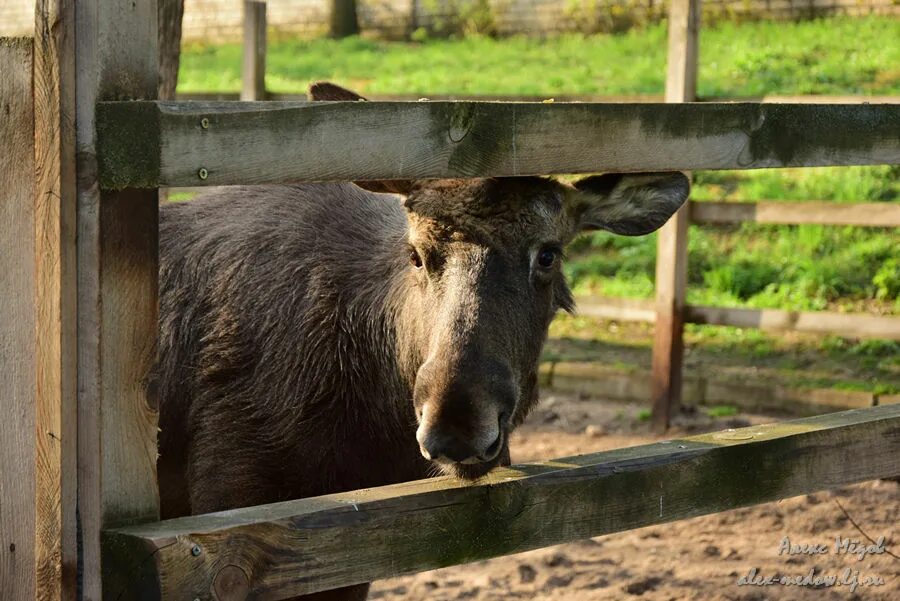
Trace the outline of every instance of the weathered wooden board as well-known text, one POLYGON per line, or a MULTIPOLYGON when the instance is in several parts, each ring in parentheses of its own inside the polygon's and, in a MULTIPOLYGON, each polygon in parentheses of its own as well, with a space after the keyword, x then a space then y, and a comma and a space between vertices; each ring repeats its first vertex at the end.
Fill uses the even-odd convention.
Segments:
MULTIPOLYGON (((658 232, 655 283, 656 315, 652 359, 651 394, 652 413, 651 419, 654 430, 660 434, 668 429, 672 415, 681 403, 683 351, 683 317, 687 285, 687 251, 689 228, 689 205, 680 208, 658 232)), ((672 0, 669 11, 666 101, 670 103, 693 102, 696 98, 696 85, 698 65, 698 37, 701 13, 701 0, 672 0)))
POLYGON ((767 330, 784 330, 819 333, 828 333, 853 338, 875 338, 900 340, 900 317, 859 314, 847 314, 831 312, 805 312, 768 309, 748 309, 699 306, 687 305, 685 321, 689 323, 733 326, 745 328, 757 328, 767 330))
POLYGON ((76 596, 77 532, 76 500, 77 402, 76 202, 75 129, 72 117, 75 111, 74 4, 71 0, 37 0, 35 12, 33 88, 34 98, 35 183, 34 194, 35 241, 36 373, 36 491, 36 576, 37 598, 72 600, 76 596))
POLYGON ((583 538, 726 510, 900 473, 900 405, 883 406, 722 432, 601 453, 495 470, 474 486, 451 478, 440 478, 106 531, 104 537, 105 567, 128 599, 209 598, 219 584, 230 583, 238 593, 225 599, 273 599, 493 557, 583 538))
POLYGON ((705 224, 727 224, 749 222, 777 224, 800 224, 849 225, 879 227, 900 227, 900 203, 844 203, 809 201, 804 202, 761 201, 757 202, 690 202, 690 218, 692 223, 705 224))
POLYGON ((243 0, 242 90, 239 99, 246 101, 260 101, 266 99, 265 79, 267 46, 266 35, 267 20, 266 15, 266 2, 257 0, 243 0))
POLYGON ((98 105, 97 120, 100 184, 105 188, 275 183, 306 180, 330 180, 493 176, 608 171, 641 171, 687 169, 745 169, 795 166, 900 164, 900 105, 697 104, 598 104, 455 102, 283 103, 282 107, 258 108, 235 103, 209 103, 196 107, 184 102, 103 102, 98 105))
POLYGON ((629 321, 654 322, 657 316, 655 308, 656 306, 654 300, 643 299, 612 297, 580 296, 576 298, 576 310, 577 314, 599 319, 629 321))
MULTIPOLYGON (((900 317, 876 315, 861 313, 841 313, 824 311, 808 312, 767 309, 754 309, 685 305, 684 323, 721 325, 768 330, 780 330, 839 335, 854 338, 900 339, 900 317)), ((654 322, 658 318, 653 309, 655 305, 651 300, 587 296, 576 297, 576 307, 579 314, 602 319, 629 321, 654 322)))
POLYGON ((34 145, 32 87, 32 38, 0 38, 0 95, 3 111, 0 121, 0 135, 4 148, 0 155, 0 442, 0 581, 4 599, 22 601, 35 599, 35 398, 36 394, 35 341, 35 296, 34 145))
POLYGON ((157 352, 158 207, 156 190, 101 192, 96 175, 94 113, 97 100, 117 98, 154 98, 157 92, 157 1, 111 3, 103 0, 80 0, 76 7, 77 44, 78 252, 78 460, 79 510, 82 528, 83 600, 100 601, 102 596, 100 542, 100 528, 159 518, 156 473, 156 447, 157 419, 155 402, 145 391, 146 376, 157 352))

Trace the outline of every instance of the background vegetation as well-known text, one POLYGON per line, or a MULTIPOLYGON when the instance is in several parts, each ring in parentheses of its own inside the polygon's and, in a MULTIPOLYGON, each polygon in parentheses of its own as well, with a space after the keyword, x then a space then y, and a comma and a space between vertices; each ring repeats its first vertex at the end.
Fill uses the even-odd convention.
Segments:
MULTIPOLYGON (((353 86, 359 92, 373 94, 487 94, 552 96, 568 94, 662 94, 664 89, 667 25, 660 23, 614 35, 494 38, 477 36, 412 43, 379 41, 352 37, 339 40, 274 39, 269 43, 267 85, 272 92, 303 93, 311 80, 329 79, 353 86)), ((723 23, 701 30, 700 97, 775 94, 900 94, 900 21, 890 17, 824 19, 800 22, 723 23)), ((187 45, 183 50, 178 90, 182 92, 207 91, 235 91, 240 89, 240 45, 187 45)))

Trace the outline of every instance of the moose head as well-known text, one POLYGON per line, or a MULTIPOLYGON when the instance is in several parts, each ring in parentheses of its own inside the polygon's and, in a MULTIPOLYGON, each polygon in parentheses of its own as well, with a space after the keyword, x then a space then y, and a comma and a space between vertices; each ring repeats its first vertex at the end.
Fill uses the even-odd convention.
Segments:
MULTIPOLYGON (((662 226, 689 196, 689 179, 680 172, 594 175, 571 184, 541 177, 512 177, 471 179, 355 182, 359 186, 375 192, 399 194, 406 213, 406 232, 397 248, 403 292, 398 300, 398 346, 407 366, 417 422, 416 438, 422 455, 449 472, 465 478, 476 478, 500 463, 507 463, 509 432, 523 420, 537 400, 537 363, 552 317, 559 310, 573 311, 573 300, 562 270, 565 246, 581 233, 598 229, 631 236, 648 234, 662 226)), ((361 96, 330 83, 317 83, 310 88, 312 100, 361 101, 361 96)))

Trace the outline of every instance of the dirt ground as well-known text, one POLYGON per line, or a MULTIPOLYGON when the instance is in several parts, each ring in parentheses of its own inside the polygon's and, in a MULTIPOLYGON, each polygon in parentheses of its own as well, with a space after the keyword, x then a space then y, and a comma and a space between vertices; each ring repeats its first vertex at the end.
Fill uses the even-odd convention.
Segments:
MULTIPOLYGON (((900 601, 900 484, 892 481, 875 481, 771 503, 572 543, 481 562, 376 582, 369 598, 385 601, 424 601, 525 599, 546 601, 639 599, 650 601, 700 600, 742 601, 789 600, 859 600, 900 601), (875 541, 884 536, 884 545, 861 559, 835 549, 837 537, 870 546, 860 529, 875 541), (812 570, 817 577, 835 577, 834 583, 776 583, 783 576, 802 578, 812 570), (788 553, 787 545, 805 545, 818 553, 788 553), (771 577, 775 584, 758 584, 771 577)), ((511 437, 513 462, 525 462, 647 443, 656 439, 638 417, 639 407, 588 399, 548 395, 530 420, 511 437)), ((670 437, 773 421, 772 417, 744 415, 713 419, 700 412, 680 417, 670 437)))

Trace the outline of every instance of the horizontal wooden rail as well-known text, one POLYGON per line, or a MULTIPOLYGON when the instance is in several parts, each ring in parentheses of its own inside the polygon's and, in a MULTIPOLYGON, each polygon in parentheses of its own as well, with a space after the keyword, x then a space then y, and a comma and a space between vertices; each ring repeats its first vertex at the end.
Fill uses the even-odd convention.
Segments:
MULTIPOLYGON (((744 328, 756 328, 766 330, 785 330, 846 336, 852 338, 875 338, 900 340, 900 316, 883 316, 860 313, 851 314, 823 311, 808 312, 780 310, 686 305, 684 323, 733 326, 744 328)), ((577 312, 582 315, 603 319, 629 321, 656 322, 655 303, 649 299, 638 299, 585 296, 576 298, 577 312)))
POLYGON ((845 203, 811 201, 800 202, 767 201, 751 202, 704 202, 690 201, 690 218, 692 223, 703 224, 730 224, 748 222, 775 224, 801 224, 846 225, 878 227, 900 227, 900 203, 845 203))
POLYGON ((599 319, 627 321, 656 322, 656 306, 654 300, 647 299, 615 297, 577 296, 576 301, 576 309, 578 314, 599 319))
POLYGON ((117 529, 103 533, 105 597, 146 600, 209 597, 211 591, 230 590, 229 599, 274 599, 509 554, 569 541, 717 512, 900 473, 900 405, 887 405, 774 424, 733 430, 600 453, 496 470, 473 486, 447 477, 117 529))
POLYGON ((98 103, 97 118, 99 177, 103 188, 280 183, 289 181, 497 176, 608 171, 643 171, 886 164, 900 164, 900 104, 835 105, 708 103, 666 104, 608 104, 453 102, 209 103, 129 101, 98 103))
POLYGON ((728 308, 688 305, 685 309, 685 323, 735 326, 743 328, 756 328, 766 330, 784 330, 837 335, 853 338, 875 338, 900 340, 900 316, 883 316, 864 314, 847 314, 823 311, 809 312, 761 309, 728 308))

